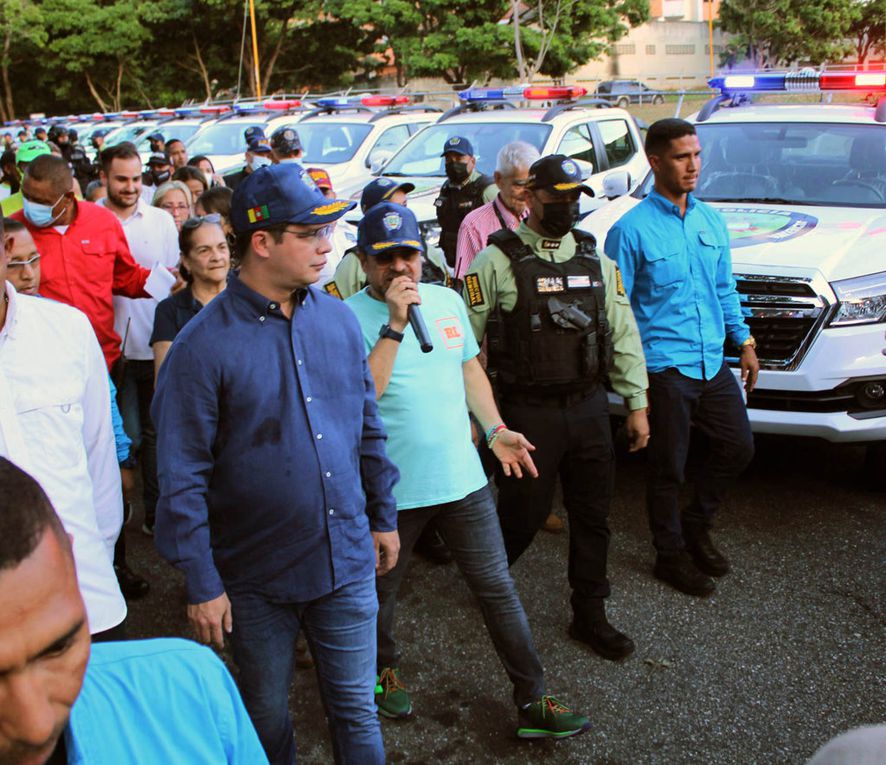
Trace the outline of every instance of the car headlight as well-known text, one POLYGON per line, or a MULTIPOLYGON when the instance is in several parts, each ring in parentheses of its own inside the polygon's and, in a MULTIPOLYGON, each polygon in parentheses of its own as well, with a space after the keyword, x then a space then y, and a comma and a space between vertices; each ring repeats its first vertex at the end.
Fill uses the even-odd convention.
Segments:
POLYGON ((880 272, 871 275, 833 282, 832 286, 839 300, 838 310, 830 326, 844 326, 882 322, 886 321, 886 272, 880 272))
POLYGON ((434 221, 421 222, 420 226, 426 242, 429 246, 438 247, 441 233, 441 228, 438 222, 434 221))

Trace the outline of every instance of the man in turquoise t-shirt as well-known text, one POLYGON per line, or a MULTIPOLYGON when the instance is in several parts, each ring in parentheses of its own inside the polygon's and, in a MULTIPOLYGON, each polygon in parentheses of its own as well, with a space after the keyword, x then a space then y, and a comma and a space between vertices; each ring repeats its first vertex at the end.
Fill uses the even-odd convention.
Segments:
POLYGON ((401 548, 397 566, 377 580, 379 606, 376 704, 382 716, 408 717, 413 706, 398 673, 399 654, 392 634, 396 597, 416 541, 432 518, 481 607, 489 634, 513 684, 518 713, 518 737, 565 737, 585 732, 591 723, 545 693, 542 667, 508 566, 494 501, 471 437, 469 409, 485 430, 488 444, 507 475, 537 474, 530 453, 535 448, 520 434, 507 429, 500 418, 487 376, 476 358, 479 349, 469 324, 463 301, 450 289, 420 282, 423 245, 415 215, 405 207, 387 202, 373 207, 359 224, 357 249, 369 285, 346 301, 360 323, 376 390, 379 411, 388 433, 387 455, 400 469, 401 479, 395 488, 401 548), (434 348, 424 354, 412 329, 407 329, 409 305, 419 305, 434 348))

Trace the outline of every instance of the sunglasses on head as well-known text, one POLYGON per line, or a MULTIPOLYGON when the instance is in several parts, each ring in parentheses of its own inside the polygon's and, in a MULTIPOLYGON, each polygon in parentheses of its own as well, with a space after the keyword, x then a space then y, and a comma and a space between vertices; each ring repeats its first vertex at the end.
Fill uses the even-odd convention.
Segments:
POLYGON ((182 230, 188 230, 198 228, 205 223, 216 224, 220 224, 222 219, 220 214, 214 213, 205 215, 189 217, 182 225, 182 230))

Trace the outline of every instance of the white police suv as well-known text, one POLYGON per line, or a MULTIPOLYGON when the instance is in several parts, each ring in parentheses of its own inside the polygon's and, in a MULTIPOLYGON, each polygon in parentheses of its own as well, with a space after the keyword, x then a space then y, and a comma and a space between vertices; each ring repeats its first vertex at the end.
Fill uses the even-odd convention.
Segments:
MULTIPOLYGON (((731 235, 733 268, 746 317, 756 341, 761 370, 756 389, 748 398, 749 417, 755 432, 818 437, 834 442, 868 443, 867 470, 879 485, 886 485, 886 95, 880 96, 876 104, 786 103, 753 103, 757 93, 855 91, 862 95, 886 92, 886 72, 803 72, 730 75, 712 79, 709 84, 722 92, 690 119, 695 122, 703 152, 702 169, 696 195, 722 212, 731 235)), ((646 196, 653 184, 651 173, 631 195, 621 197, 588 217, 582 225, 602 244, 611 225, 646 196)))
MULTIPOLYGON (((473 88, 459 93, 459 104, 411 138, 382 168, 379 175, 416 185, 409 197, 409 204, 417 216, 427 240, 434 245, 440 239, 434 202, 446 177, 441 153, 446 142, 455 135, 467 138, 474 148, 479 171, 492 176, 499 150, 507 143, 518 140, 534 145, 542 155, 558 153, 567 155, 576 161, 599 199, 590 206, 602 201, 603 178, 616 167, 637 181, 645 176, 648 167, 638 126, 629 113, 599 99, 580 100, 587 90, 580 87, 548 87, 517 86, 508 88, 473 88), (538 107, 522 108, 520 102, 538 103, 538 107)), ((339 190, 339 194, 358 195, 367 178, 359 184, 339 190)))

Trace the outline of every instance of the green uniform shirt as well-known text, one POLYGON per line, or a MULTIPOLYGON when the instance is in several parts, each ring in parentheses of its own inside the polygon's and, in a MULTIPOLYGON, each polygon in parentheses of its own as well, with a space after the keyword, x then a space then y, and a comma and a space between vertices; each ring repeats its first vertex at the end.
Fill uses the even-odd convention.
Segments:
MULTIPOLYGON (((359 258, 353 250, 348 250, 340 261, 333 275, 333 279, 324 286, 325 290, 331 294, 344 300, 360 291, 367 283, 366 276, 362 268, 359 258)), ((428 260, 442 270, 444 274, 450 273, 448 267, 445 263, 442 252, 438 247, 428 246, 428 260)))
MULTIPOLYGON (((646 408, 648 380, 640 335, 615 262, 599 252, 605 291, 605 310, 612 332, 613 346, 613 364, 609 377, 615 391, 624 398, 628 410, 646 408)), ((483 339, 490 311, 499 306, 505 313, 514 309, 517 299, 516 281, 507 255, 494 245, 489 245, 477 255, 465 276, 463 294, 472 328, 478 341, 483 339)), ((530 229, 526 222, 522 222, 515 232, 540 258, 554 262, 564 262, 575 256, 576 242, 571 233, 559 240, 543 236, 530 229)))

